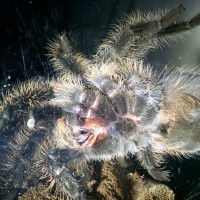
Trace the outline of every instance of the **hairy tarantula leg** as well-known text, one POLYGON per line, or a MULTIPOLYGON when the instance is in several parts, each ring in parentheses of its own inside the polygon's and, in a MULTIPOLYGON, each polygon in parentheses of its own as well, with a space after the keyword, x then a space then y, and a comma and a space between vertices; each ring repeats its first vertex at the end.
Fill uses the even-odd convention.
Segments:
POLYGON ((142 35, 147 34, 151 35, 156 33, 157 32, 170 25, 176 23, 176 20, 185 10, 184 6, 180 5, 179 6, 171 10, 167 13, 158 21, 149 21, 149 22, 137 25, 131 25, 129 26, 132 31, 133 31, 134 35, 142 35))
POLYGON ((47 48, 48 48, 49 52, 48 55, 55 69, 62 73, 68 72, 69 70, 74 72, 79 73, 83 71, 84 70, 84 66, 90 64, 90 61, 83 56, 82 54, 78 53, 74 47, 72 46, 73 40, 74 39, 71 39, 64 34, 62 35, 57 35, 57 39, 53 42, 49 44, 47 48))
MULTIPOLYGON (((31 118, 30 114, 34 109, 47 105, 48 100, 52 98, 52 92, 47 80, 45 83, 44 79, 35 79, 27 81, 26 82, 22 84, 18 84, 17 86, 13 87, 11 91, 8 91, 6 95, 4 96, 4 100, 0 105, 0 125, 4 127, 4 123, 7 123, 13 127, 14 126, 18 127, 24 123, 23 119, 29 119, 31 118)), ((27 125, 30 126, 29 122, 27 125)))
POLYGON ((167 171, 160 171, 159 166, 157 164, 152 151, 151 151, 150 147, 146 147, 144 150, 139 153, 139 160, 141 161, 141 165, 146 169, 147 169, 148 173, 155 179, 161 181, 169 181, 168 175, 169 177, 169 175, 167 171))
POLYGON ((195 28, 195 27, 200 25, 200 14, 197 14, 197 15, 190 20, 191 21, 179 23, 171 25, 161 30, 156 34, 159 36, 163 36, 168 34, 177 33, 178 33, 190 30, 190 29, 195 28))
POLYGON ((75 150, 67 148, 68 149, 54 149, 49 151, 48 156, 48 162, 49 168, 52 174, 56 179, 62 191, 69 194, 73 199, 79 199, 79 198, 83 199, 83 192, 81 186, 81 185, 73 173, 68 167, 68 165, 73 164, 75 163, 77 159, 81 159, 82 155, 82 154, 75 150))
POLYGON ((148 14, 144 12, 139 12, 135 14, 131 14, 121 21, 118 26, 114 27, 114 29, 109 33, 108 37, 105 41, 99 48, 97 53, 97 57, 100 56, 101 60, 110 57, 117 59, 119 54, 126 57, 133 57, 136 59, 140 59, 145 56, 149 49, 159 46, 160 42, 166 42, 171 39, 171 40, 179 38, 181 34, 174 34, 173 37, 169 35, 164 36, 157 39, 157 33, 162 30, 171 25, 175 24, 179 16, 181 16, 185 9, 181 4, 175 8, 170 10, 166 14, 162 12, 153 12, 148 14))

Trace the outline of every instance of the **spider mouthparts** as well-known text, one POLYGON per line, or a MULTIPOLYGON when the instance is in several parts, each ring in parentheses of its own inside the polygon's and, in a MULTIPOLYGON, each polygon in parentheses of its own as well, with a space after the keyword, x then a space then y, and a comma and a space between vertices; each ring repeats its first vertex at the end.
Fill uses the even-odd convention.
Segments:
POLYGON ((96 116, 92 118, 86 118, 85 121, 85 125, 93 129, 98 129, 96 128, 104 127, 108 125, 108 122, 102 118, 98 116, 96 116))
POLYGON ((107 139, 108 135, 108 127, 107 129, 108 122, 102 118, 100 117, 96 117, 94 118, 86 118, 85 121, 85 126, 89 129, 91 130, 90 135, 87 139, 81 146, 84 147, 89 148, 96 144, 100 144, 102 142, 107 139))
POLYGON ((92 147, 95 143, 97 139, 97 135, 95 134, 91 134, 89 138, 82 144, 82 147, 87 147, 88 148, 92 147))

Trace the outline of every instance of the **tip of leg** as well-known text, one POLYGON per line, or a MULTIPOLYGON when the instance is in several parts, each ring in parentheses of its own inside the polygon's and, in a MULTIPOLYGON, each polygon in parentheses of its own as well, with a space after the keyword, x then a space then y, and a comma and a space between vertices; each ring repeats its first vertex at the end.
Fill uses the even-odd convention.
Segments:
POLYGON ((182 13, 187 9, 185 8, 181 3, 178 7, 179 12, 182 13))

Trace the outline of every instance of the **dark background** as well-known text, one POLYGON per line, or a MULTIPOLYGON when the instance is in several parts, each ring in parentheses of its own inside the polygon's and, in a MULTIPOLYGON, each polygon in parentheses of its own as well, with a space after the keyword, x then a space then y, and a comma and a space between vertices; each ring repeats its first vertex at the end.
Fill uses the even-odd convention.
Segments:
MULTIPOLYGON (((179 4, 183 4, 187 9, 183 16, 185 20, 189 19, 193 16, 200 12, 200 0, 118 0, 42 0, 1 0, 0 9, 0 84, 3 93, 14 83, 18 81, 22 81, 35 76, 45 76, 53 74, 51 67, 45 54, 47 53, 46 46, 47 42, 55 37, 55 33, 60 33, 64 31, 71 34, 76 37, 77 45, 80 51, 89 56, 95 53, 96 49, 106 35, 110 25, 115 23, 123 17, 124 13, 128 14, 132 11, 141 10, 149 11, 156 10, 160 8, 172 8, 179 4)), ((182 42, 178 43, 174 42, 168 47, 160 49, 150 53, 147 60, 156 68, 162 69, 166 65, 170 63, 182 65, 183 64, 200 64, 200 27, 192 31, 191 35, 182 42)), ((197 159, 185 159, 179 160, 175 158, 169 158, 168 169, 172 171, 172 177, 169 184, 176 194, 176 199, 187 199, 187 195, 200 183, 200 169, 199 171, 200 162, 197 155, 197 159)), ((198 196, 191 199, 200 199, 198 196)))

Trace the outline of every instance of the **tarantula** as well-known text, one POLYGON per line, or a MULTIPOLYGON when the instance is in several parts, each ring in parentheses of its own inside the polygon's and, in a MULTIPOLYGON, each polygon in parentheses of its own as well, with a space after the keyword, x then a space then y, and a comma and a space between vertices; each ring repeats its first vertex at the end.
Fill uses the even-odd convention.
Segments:
POLYGON ((149 51, 171 40, 176 40, 183 37, 187 31, 200 24, 200 14, 185 22, 177 21, 185 10, 184 6, 180 5, 166 12, 146 13, 139 12, 128 15, 109 34, 107 38, 99 47, 96 54, 90 59, 76 51, 67 35, 59 35, 56 40, 48 45, 52 65, 58 73, 54 79, 48 79, 36 78, 17 85, 4 96, 0 108, 0 129, 1 157, 4 161, 0 164, 1 176, 7 191, 1 192, 6 196, 9 191, 18 188, 24 189, 37 185, 42 178, 49 183, 49 189, 55 187, 64 193, 68 194, 74 199, 83 198, 83 188, 78 176, 73 174, 73 167, 90 160, 109 160, 115 157, 124 157, 129 153, 136 155, 141 164, 155 180, 164 181, 169 180, 169 173, 160 167, 164 160, 164 154, 189 156, 197 153, 200 149, 200 139, 199 135, 200 125, 199 103, 200 99, 200 70, 196 68, 169 69, 158 74, 152 71, 152 67, 143 61, 149 51))

